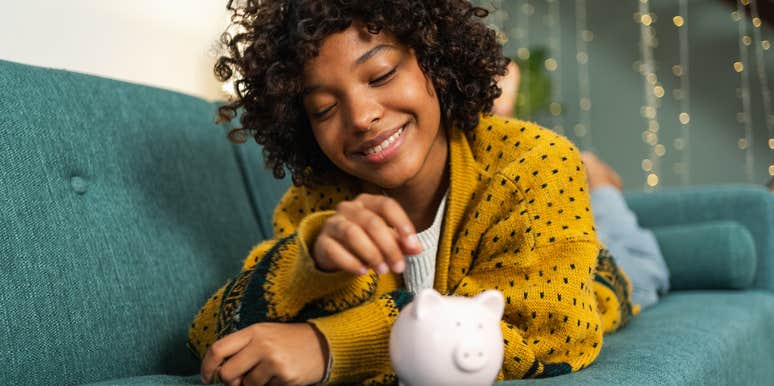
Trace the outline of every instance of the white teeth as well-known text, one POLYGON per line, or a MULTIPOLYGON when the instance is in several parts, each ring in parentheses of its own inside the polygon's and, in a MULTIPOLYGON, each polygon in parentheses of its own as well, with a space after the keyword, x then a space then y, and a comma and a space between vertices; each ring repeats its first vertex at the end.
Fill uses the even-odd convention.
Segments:
POLYGON ((370 155, 381 151, 386 148, 396 140, 402 133, 405 127, 401 127, 398 131, 381 143, 363 152, 367 155, 370 155))

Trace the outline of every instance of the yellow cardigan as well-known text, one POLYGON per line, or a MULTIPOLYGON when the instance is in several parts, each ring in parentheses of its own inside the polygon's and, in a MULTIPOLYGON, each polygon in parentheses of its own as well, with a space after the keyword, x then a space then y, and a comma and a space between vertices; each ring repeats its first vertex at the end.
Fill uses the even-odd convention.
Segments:
MULTIPOLYGON (((507 299, 502 325, 505 354, 499 380, 553 376, 583 369, 595 360, 602 346, 603 334, 624 326, 639 307, 630 304, 630 282, 596 238, 584 171, 579 153, 567 139, 532 123, 490 116, 481 118, 477 127, 469 133, 449 129, 450 188, 436 263, 435 289, 445 295, 474 296, 486 289, 499 289, 507 299)), ((337 202, 353 198, 359 191, 354 187, 319 186, 313 189, 291 186, 274 212, 274 238, 258 244, 244 261, 242 272, 216 292, 198 313, 189 331, 189 347, 201 358, 211 344, 223 336, 260 321, 312 322, 327 339, 333 363, 327 383, 368 382, 372 384, 390 384, 396 379, 389 362, 388 344, 390 329, 400 309, 413 299, 403 287, 401 275, 372 273, 359 277, 344 273, 325 273, 316 269, 308 250, 337 202)))

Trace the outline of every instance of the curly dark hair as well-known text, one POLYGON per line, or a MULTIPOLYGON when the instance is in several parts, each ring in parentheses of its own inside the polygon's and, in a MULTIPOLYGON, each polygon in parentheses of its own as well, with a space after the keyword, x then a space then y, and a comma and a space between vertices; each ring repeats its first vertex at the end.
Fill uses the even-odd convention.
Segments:
POLYGON ((301 99, 304 63, 317 55, 322 41, 328 35, 346 29, 355 20, 363 21, 374 35, 385 28, 403 44, 414 49, 421 69, 432 82, 438 95, 443 126, 469 131, 478 124, 478 115, 491 109, 493 100, 501 94, 494 77, 504 75, 509 60, 503 54, 495 33, 481 21, 490 12, 465 0, 238 0, 229 0, 227 7, 232 12, 230 28, 239 30, 236 34, 223 33, 221 42, 228 52, 219 58, 214 69, 217 79, 224 82, 234 77, 235 99, 218 108, 219 122, 231 122, 238 114, 241 127, 229 131, 229 138, 235 142, 243 142, 252 137, 263 146, 266 167, 272 169, 275 178, 285 178, 285 168, 290 169, 295 185, 307 185, 344 177, 322 152, 313 136, 301 99))

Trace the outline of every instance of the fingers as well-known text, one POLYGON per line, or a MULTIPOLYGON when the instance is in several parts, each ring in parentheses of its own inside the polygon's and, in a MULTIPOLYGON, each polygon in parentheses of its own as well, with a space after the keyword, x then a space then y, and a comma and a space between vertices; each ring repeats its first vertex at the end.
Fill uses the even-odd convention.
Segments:
POLYGON ((204 383, 211 383, 214 375, 225 359, 243 349, 250 341, 250 337, 245 330, 240 330, 217 341, 210 347, 202 361, 201 370, 201 377, 204 383))
POLYGON ((368 212, 356 220, 363 229, 365 229, 372 242, 378 247, 382 261, 380 266, 381 270, 376 271, 382 274, 391 269, 393 272, 400 273, 405 268, 404 255, 398 240, 398 234, 391 228, 390 228, 382 218, 372 212, 368 212))
POLYGON ((272 379, 272 373, 266 364, 261 363, 253 369, 247 374, 245 376, 243 380, 243 386, 260 386, 271 385, 272 379))
POLYGON ((367 268, 358 258, 353 255, 335 239, 325 234, 321 234, 316 241, 314 251, 314 257, 318 264, 322 270, 331 272, 341 270, 357 275, 363 275, 367 273, 367 268))
MULTIPOLYGON (((363 231, 357 233, 358 238, 347 237, 352 235, 340 234, 338 238, 342 243, 350 243, 354 248, 353 252, 361 258, 378 273, 383 274, 390 269, 397 273, 401 273, 405 266, 404 259, 404 252, 398 239, 398 233, 377 213, 370 210, 361 203, 354 203, 347 205, 341 205, 340 212, 348 219, 347 225, 363 231), (365 247, 358 248, 358 244, 368 244, 369 255, 361 254, 365 247)), ((407 254, 414 254, 419 252, 408 251, 407 254)))
POLYGON ((362 202, 365 207, 384 219, 385 223, 397 231, 402 249, 405 254, 412 255, 420 253, 422 248, 416 236, 416 231, 413 224, 404 210, 396 201, 388 197, 364 194, 361 194, 356 200, 362 202))
POLYGON ((229 386, 238 386, 242 383, 244 374, 257 365, 260 365, 262 358, 261 359, 262 350, 260 350, 260 346, 254 344, 252 345, 248 345, 242 350, 228 359, 218 370, 218 374, 221 380, 229 386))
POLYGON ((366 210, 352 212, 351 206, 343 205, 340 210, 342 215, 332 220, 333 227, 332 236, 341 244, 345 245, 350 252, 359 258, 364 265, 374 268, 378 273, 383 274, 387 272, 388 268, 384 262, 382 252, 370 235, 389 232, 389 230, 384 223, 375 222, 368 224, 376 216, 366 210))
POLYGON ((319 268, 326 271, 342 270, 360 275, 365 274, 369 267, 381 275, 391 270, 396 273, 401 273, 405 268, 405 255, 414 255, 421 252, 422 248, 416 235, 414 226, 402 207, 394 200, 389 197, 365 194, 361 194, 355 200, 342 202, 336 206, 336 214, 328 218, 313 248, 314 258, 319 268))
POLYGON ((229 382, 222 381, 227 386, 242 386, 244 377, 242 376, 240 376, 229 382))

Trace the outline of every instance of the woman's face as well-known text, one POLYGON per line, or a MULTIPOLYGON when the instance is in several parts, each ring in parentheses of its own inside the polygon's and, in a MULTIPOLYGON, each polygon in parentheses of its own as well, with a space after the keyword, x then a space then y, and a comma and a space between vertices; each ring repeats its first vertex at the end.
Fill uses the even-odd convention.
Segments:
POLYGON ((433 85, 420 68, 413 50, 401 44, 385 30, 377 34, 370 34, 363 24, 356 22, 343 31, 332 34, 323 41, 318 56, 306 63, 304 70, 304 106, 316 140, 325 155, 341 170, 359 179, 386 189, 400 188, 429 173, 441 173, 445 167, 446 151, 445 131, 440 129, 440 107, 433 85))

